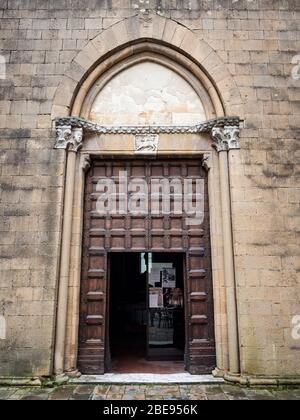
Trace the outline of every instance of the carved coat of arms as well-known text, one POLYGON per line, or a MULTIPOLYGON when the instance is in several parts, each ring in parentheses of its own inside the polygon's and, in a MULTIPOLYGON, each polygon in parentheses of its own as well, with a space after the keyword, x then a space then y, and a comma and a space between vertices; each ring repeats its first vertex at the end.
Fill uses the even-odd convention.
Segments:
POLYGON ((159 136, 154 134, 145 134, 141 135, 136 135, 135 140, 135 153, 148 154, 154 154, 158 152, 159 140, 159 136))

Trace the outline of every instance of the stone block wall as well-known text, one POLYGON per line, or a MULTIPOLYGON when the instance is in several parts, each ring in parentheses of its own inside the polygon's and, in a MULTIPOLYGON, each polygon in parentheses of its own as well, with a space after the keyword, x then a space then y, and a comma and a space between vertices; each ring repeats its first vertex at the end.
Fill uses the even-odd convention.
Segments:
POLYGON ((148 10, 178 22, 192 30, 215 50, 234 78, 244 102, 245 128, 242 133, 241 160, 232 166, 237 188, 232 188, 234 237, 238 291, 242 370, 246 374, 277 375, 300 375, 299 340, 292 339, 292 321, 300 312, 300 154, 299 150, 300 130, 300 34, 300 2, 295 0, 152 0, 148 2, 135 0, 0 0, 0 290, 0 317, 5 324, 0 337, 0 375, 28 376, 51 374, 52 365, 61 223, 62 201, 65 164, 63 152, 53 150, 54 134, 52 130, 51 111, 56 90, 71 62, 87 43, 105 29, 126 18, 148 10))

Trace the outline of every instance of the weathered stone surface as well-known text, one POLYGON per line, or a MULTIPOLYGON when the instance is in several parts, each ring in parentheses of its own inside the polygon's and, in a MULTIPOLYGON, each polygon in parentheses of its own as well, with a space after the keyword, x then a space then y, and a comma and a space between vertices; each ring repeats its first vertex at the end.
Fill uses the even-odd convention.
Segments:
POLYGON ((94 103, 91 113, 91 120, 99 124, 111 126, 134 125, 176 125, 194 125, 206 120, 205 112, 197 94, 185 80, 172 71, 158 64, 145 62, 139 64, 131 68, 126 70, 113 79, 101 92, 97 97, 94 103))
POLYGON ((232 2, 228 10, 228 1, 150 1, 148 8, 163 17, 155 29, 143 2, 80 0, 54 3, 48 0, 38 0, 35 7, 21 0, 0 1, 0 53, 7 63, 5 80, 0 78, 0 311, 6 326, 6 339, 0 339, 0 376, 34 376, 51 374, 61 228, 62 192, 65 165, 64 152, 52 151, 55 140, 52 130, 51 115, 68 116, 74 92, 82 76, 104 52, 121 43, 125 37, 146 36, 154 32, 167 43, 174 43, 209 69, 211 78, 217 83, 227 113, 244 113, 246 124, 241 134, 241 159, 232 164, 232 180, 234 246, 238 289, 242 371, 246 374, 289 376, 300 374, 299 341, 292 338, 292 319, 300 313, 299 183, 300 167, 299 144, 299 117, 300 83, 297 77, 297 65, 292 62, 300 52, 299 37, 300 6, 295 0, 248 2, 232 2), (199 45, 194 44, 193 37, 183 35, 176 22, 194 32, 199 37, 199 45), (129 18, 139 13, 141 22, 135 26, 129 18), (55 94, 63 77, 68 73, 68 82, 55 94), (110 29, 103 38, 99 36, 106 28, 110 29), (58 98, 53 108, 54 97, 58 98))
POLYGON ((96 400, 104 400, 108 401, 117 400, 125 400, 132 401, 137 400, 186 401, 191 400, 196 401, 219 400, 300 400, 300 389, 288 389, 284 390, 276 389, 251 389, 225 385, 216 389, 212 389, 208 386, 202 386, 200 391, 198 386, 194 385, 188 386, 181 385, 176 387, 176 391, 168 386, 159 386, 154 388, 149 385, 140 387, 134 387, 135 391, 128 392, 124 386, 114 386, 112 392, 99 393, 99 387, 93 387, 86 393, 78 393, 74 387, 70 386, 61 387, 54 389, 10 388, 0 388, 0 400, 96 400))
POLYGON ((61 387, 57 388, 50 394, 49 399, 50 400, 58 400, 58 401, 62 400, 66 400, 70 399, 74 391, 74 388, 69 386, 70 387, 61 387))

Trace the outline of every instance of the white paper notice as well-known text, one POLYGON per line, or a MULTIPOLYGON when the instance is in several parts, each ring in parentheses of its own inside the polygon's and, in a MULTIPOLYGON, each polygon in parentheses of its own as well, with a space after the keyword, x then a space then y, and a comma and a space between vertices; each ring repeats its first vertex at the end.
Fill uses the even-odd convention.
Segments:
POLYGON ((165 268, 162 272, 162 287, 165 288, 176 288, 176 269, 170 268, 165 268))
POLYGON ((149 301, 149 307, 153 309, 154 308, 158 308, 158 295, 156 294, 150 294, 149 301))
POLYGON ((157 287, 157 284, 158 282, 160 286, 161 280, 161 269, 159 268, 153 268, 149 277, 149 284, 153 286, 153 287, 157 287))
POLYGON ((163 308, 163 289, 159 288, 153 288, 149 290, 149 307, 152 308, 163 308))

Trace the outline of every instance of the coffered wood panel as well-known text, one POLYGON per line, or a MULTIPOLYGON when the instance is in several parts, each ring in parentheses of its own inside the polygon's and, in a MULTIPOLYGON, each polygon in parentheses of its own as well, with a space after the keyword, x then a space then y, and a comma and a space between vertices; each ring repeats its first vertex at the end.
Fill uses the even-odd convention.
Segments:
MULTIPOLYGON (((212 284, 207 174, 201 165, 200 160, 179 159, 175 160, 156 160, 115 160, 95 161, 88 173, 86 179, 84 233, 81 297, 79 345, 79 370, 84 374, 103 373, 105 369, 106 328, 108 324, 107 313, 108 283, 108 255, 112 252, 182 252, 186 253, 186 349, 186 358, 187 368, 193 373, 210 372, 215 366, 215 350, 213 308, 213 293, 212 284), (205 199, 204 212, 204 221, 201 225, 189 226, 186 222, 188 214, 174 214, 174 201, 177 197, 175 191, 171 190, 171 214, 152 214, 151 200, 156 199, 160 206, 162 205, 162 196, 156 196, 150 182, 163 178, 183 184, 187 178, 204 180, 204 195, 205 199), (106 177, 115 183, 118 193, 120 188, 119 178, 120 172, 126 172, 129 184, 134 185, 142 180, 148 187, 148 193, 141 197, 147 205, 145 214, 99 214, 97 204, 102 192, 99 192, 99 181, 106 177)), ((117 195, 117 209, 133 196, 125 190, 123 195, 117 195)), ((194 186, 193 193, 197 191, 194 186)))

